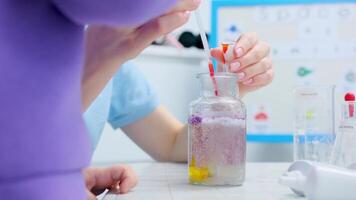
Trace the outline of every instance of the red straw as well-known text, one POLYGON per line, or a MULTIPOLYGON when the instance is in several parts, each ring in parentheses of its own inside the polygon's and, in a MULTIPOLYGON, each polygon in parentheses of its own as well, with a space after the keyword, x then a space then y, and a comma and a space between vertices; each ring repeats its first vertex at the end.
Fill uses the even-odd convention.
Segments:
POLYGON ((218 89, 216 80, 214 76, 214 68, 213 64, 211 60, 209 60, 209 69, 211 78, 213 83, 215 96, 218 96, 218 89))

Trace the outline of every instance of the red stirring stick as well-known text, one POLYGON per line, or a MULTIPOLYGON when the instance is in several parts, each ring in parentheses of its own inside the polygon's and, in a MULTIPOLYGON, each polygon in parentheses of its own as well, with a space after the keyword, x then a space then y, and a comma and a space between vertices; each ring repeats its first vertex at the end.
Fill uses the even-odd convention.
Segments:
POLYGON ((213 64, 211 60, 209 60, 209 69, 211 78, 213 83, 215 96, 218 96, 218 89, 216 80, 214 76, 214 68, 213 64))
POLYGON ((209 65, 210 76, 214 76, 214 69, 213 64, 210 60, 208 65, 209 65))

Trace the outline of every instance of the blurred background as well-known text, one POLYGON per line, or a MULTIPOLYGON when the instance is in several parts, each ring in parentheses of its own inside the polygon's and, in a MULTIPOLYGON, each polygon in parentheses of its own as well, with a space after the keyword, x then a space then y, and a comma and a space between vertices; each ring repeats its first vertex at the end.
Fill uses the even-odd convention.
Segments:
MULTIPOLYGON (((247 125, 248 136, 247 157, 248 161, 271 162, 278 162, 293 161, 293 121, 294 117, 293 94, 293 88, 298 85, 336 85, 336 98, 342 98, 342 94, 348 91, 356 91, 356 2, 349 0, 329 0, 325 1, 311 0, 298 1, 292 0, 269 0, 265 1, 251 0, 203 0, 200 10, 205 28, 210 40, 210 45, 215 48, 221 42, 226 42, 234 40, 242 33, 251 31, 257 32, 262 39, 270 43, 272 49, 271 54, 275 64, 275 80, 271 85, 258 91, 247 95, 243 100, 247 107, 248 114, 247 125)), ((199 44, 199 33, 193 15, 189 22, 183 27, 171 34, 168 40, 161 38, 148 48, 137 58, 132 61, 142 69, 148 79, 157 91, 162 104, 183 122, 187 121, 189 103, 199 96, 198 82, 195 77, 197 73, 206 72, 207 68, 203 53, 199 44)), ((153 160, 119 130, 115 131, 107 124, 93 159, 93 164, 102 164, 116 162, 135 162, 153 160)))

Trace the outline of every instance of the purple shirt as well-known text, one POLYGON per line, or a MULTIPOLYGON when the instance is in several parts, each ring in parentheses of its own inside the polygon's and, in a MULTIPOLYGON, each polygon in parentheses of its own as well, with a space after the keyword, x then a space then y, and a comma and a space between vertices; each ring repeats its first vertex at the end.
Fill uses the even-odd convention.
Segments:
MULTIPOLYGON (((52 177, 61 177, 61 174, 74 173, 80 173, 81 169, 89 164, 90 158, 90 150, 87 133, 83 124, 81 114, 81 77, 83 62, 84 33, 83 28, 85 24, 103 24, 119 26, 130 26, 140 24, 164 12, 173 4, 175 0, 30 0, 0 0, 0 7, 0 194, 5 191, 10 193, 16 191, 10 189, 13 182, 15 188, 25 182, 46 177, 46 181, 52 177)), ((74 184, 75 175, 70 179, 63 181, 51 181, 60 184, 71 180, 74 184)), ((34 186, 30 182, 25 190, 33 191, 34 186)), ((42 192, 46 190, 46 185, 52 184, 47 183, 39 188, 42 192)), ((51 185, 54 188, 70 187, 63 185, 51 185)), ((32 196, 26 193, 27 199, 32 196)), ((20 195, 13 199, 21 199, 20 195)), ((42 198, 35 195, 38 199, 42 198)))

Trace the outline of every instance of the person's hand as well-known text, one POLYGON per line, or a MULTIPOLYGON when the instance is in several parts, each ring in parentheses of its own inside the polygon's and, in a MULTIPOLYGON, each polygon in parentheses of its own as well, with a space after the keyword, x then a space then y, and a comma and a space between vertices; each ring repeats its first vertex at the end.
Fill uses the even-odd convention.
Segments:
POLYGON ((243 96, 247 93, 258 89, 269 84, 273 79, 274 75, 273 64, 271 59, 269 55, 270 51, 270 47, 268 43, 259 40, 256 33, 247 33, 243 34, 233 46, 233 48, 229 48, 224 57, 223 52, 221 48, 216 48, 211 50, 211 55, 215 58, 221 63, 225 62, 229 67, 229 71, 237 74, 238 79, 238 83, 240 91, 240 95, 243 96))
POLYGON ((83 170, 83 174, 85 179, 85 183, 87 191, 87 196, 88 200, 97 200, 96 195, 100 195, 102 193, 108 188, 112 193, 122 194, 126 193, 131 189, 136 186, 138 179, 135 173, 131 167, 123 165, 117 165, 105 168, 94 168, 90 167, 83 170))
POLYGON ((83 112, 88 107, 123 63, 135 57, 156 39, 170 32, 186 23, 188 20, 190 15, 190 11, 197 9, 200 3, 200 0, 179 0, 176 6, 167 13, 148 22, 138 27, 128 28, 125 29, 94 25, 87 28, 86 33, 86 46, 85 63, 82 81, 82 86, 83 112))
POLYGON ((200 3, 200 0, 179 0, 176 6, 167 13, 148 22, 138 27, 128 28, 124 29, 104 26, 93 25, 88 27, 86 31, 86 67, 97 67, 98 62, 100 64, 113 62, 117 65, 121 64, 126 61, 135 57, 155 40, 159 37, 164 35, 185 24, 188 20, 190 15, 190 11, 197 9, 200 3))

